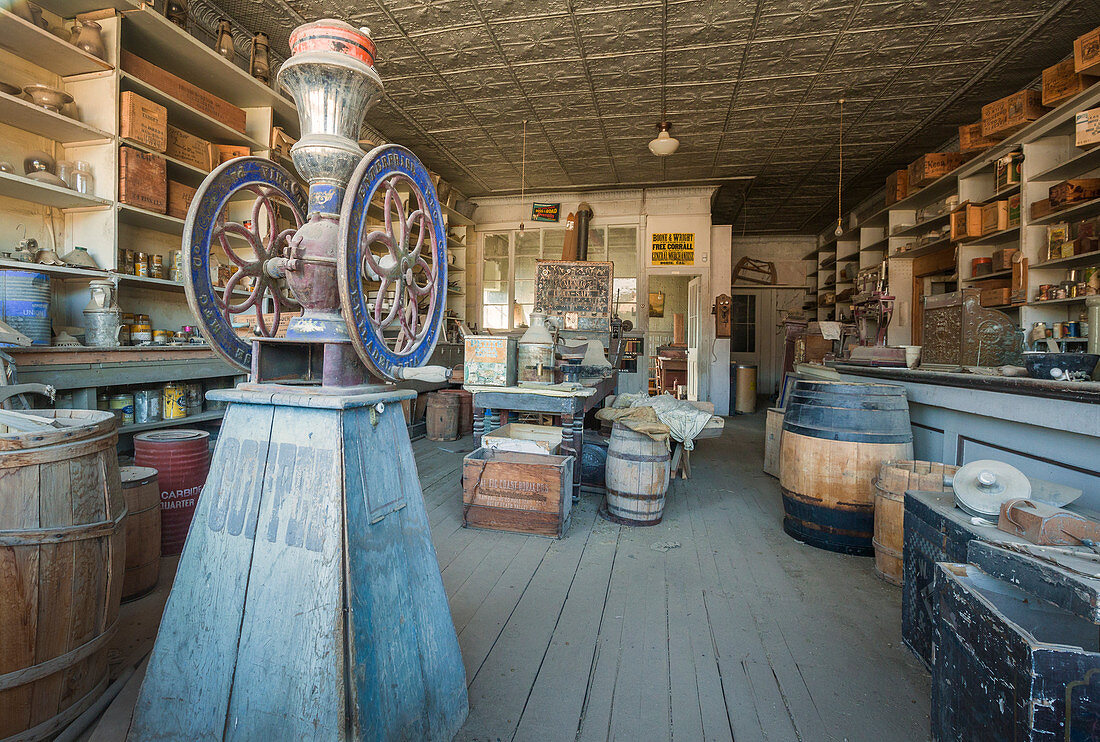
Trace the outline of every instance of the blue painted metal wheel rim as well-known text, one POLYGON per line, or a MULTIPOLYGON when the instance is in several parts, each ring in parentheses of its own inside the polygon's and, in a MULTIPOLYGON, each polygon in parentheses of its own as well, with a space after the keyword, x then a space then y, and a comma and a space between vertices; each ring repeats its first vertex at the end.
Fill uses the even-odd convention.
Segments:
POLYGON ((398 380, 400 369, 419 367, 428 361, 438 340, 446 308, 447 288, 447 241, 442 212, 430 174, 410 150, 398 145, 384 145, 374 149, 365 156, 352 175, 342 204, 340 224, 340 252, 337 259, 337 271, 344 319, 348 322, 353 345, 368 369, 384 379, 398 380), (386 226, 382 231, 366 225, 369 206, 381 187, 391 193, 396 185, 409 186, 419 206, 406 217, 403 207, 396 207, 400 225, 391 224, 388 200, 383 207, 386 226), (379 319, 384 291, 380 288, 373 304, 362 278, 385 279, 387 274, 395 282, 394 301, 385 319, 379 319), (405 318, 404 291, 420 291, 430 289, 429 310, 424 322, 405 318), (423 258, 422 247, 425 219, 431 222, 427 232, 434 275, 424 287, 416 283, 412 265, 423 258), (401 348, 391 347, 382 333, 396 319, 401 326, 397 341, 401 348), (418 217, 421 237, 414 248, 409 246, 410 226, 418 217), (381 243, 390 249, 380 258, 373 254, 369 247, 381 243), (401 234, 393 232, 399 226, 401 234))
MULTIPOLYGON (((219 304, 219 297, 210 276, 210 260, 211 248, 220 227, 224 232, 225 223, 219 225, 218 218, 225 210, 229 201, 243 190, 264 188, 272 196, 279 197, 295 211, 294 216, 297 221, 291 234, 303 223, 306 210, 306 194, 296 179, 284 168, 266 159, 257 157, 243 157, 228 161, 211 172, 199 187, 189 208, 182 239, 184 286, 188 302, 202 334, 214 351, 230 364, 250 371, 252 350, 250 343, 238 336, 224 310, 219 304)), ((260 305, 268 283, 258 280, 259 289, 251 291, 248 308, 260 305)), ((276 252, 284 239, 272 239, 271 252, 276 252)))

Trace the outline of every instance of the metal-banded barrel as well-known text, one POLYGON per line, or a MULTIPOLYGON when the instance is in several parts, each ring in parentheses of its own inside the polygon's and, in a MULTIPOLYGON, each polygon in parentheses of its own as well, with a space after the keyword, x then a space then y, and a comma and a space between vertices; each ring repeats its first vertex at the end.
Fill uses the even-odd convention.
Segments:
POLYGON ((670 455, 666 441, 656 441, 617 422, 613 426, 608 449, 605 472, 606 496, 606 512, 602 512, 608 519, 621 524, 641 526, 655 525, 661 523, 670 476, 670 455))
POLYGON ((193 518, 199 496, 205 484, 210 465, 209 433, 201 430, 176 429, 143 433, 134 436, 135 465, 157 469, 161 504, 161 555, 173 555, 181 553, 193 518))
POLYGON ((12 270, 0 270, 0 320, 29 337, 34 345, 51 345, 51 322, 50 318, 51 290, 50 275, 36 271, 12 270))
POLYGON ((857 555, 873 555, 874 493, 873 481, 884 461, 912 459, 912 434, 904 388, 895 385, 799 380, 790 398, 784 417, 780 464, 780 480, 785 514, 784 529, 792 537, 819 548, 857 555))
POLYGON ((126 540, 126 559, 122 595, 124 601, 141 597, 155 588, 159 575, 159 564, 161 553, 161 504, 157 469, 149 467, 126 466, 120 468, 122 492, 128 513, 125 520, 126 540))

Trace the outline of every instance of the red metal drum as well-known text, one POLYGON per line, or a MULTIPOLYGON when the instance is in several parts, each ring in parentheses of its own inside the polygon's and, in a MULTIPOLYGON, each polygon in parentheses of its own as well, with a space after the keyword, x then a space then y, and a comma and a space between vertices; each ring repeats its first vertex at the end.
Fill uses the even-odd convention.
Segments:
POLYGON ((210 465, 209 432, 197 430, 178 429, 141 433, 134 436, 135 465, 156 468, 159 474, 161 513, 161 555, 181 554, 199 497, 205 483, 210 465))
POLYGON ((324 19, 300 26, 293 31, 289 38, 289 45, 293 55, 309 52, 335 51, 357 59, 370 66, 374 65, 376 51, 374 43, 365 33, 342 21, 330 19, 324 19))
POLYGON ((455 395, 459 397, 459 411, 458 430, 459 436, 471 434, 473 430, 473 394, 465 389, 441 389, 438 393, 455 395))

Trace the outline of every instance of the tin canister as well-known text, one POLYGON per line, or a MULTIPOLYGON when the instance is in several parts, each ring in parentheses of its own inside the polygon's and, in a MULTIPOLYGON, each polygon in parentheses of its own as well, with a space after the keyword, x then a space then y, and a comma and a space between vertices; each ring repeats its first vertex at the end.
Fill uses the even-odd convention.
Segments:
POLYGON ((134 257, 134 275, 144 277, 148 277, 149 273, 149 258, 147 254, 143 252, 137 252, 134 257))
POLYGON ((1070 321, 1063 324, 1064 337, 1077 338, 1081 337, 1081 329, 1079 321, 1070 321))
POLYGON ((134 395, 127 393, 111 395, 109 402, 110 411, 114 413, 118 418, 121 425, 129 425, 134 423, 134 395))
POLYGON ((131 327, 131 340, 134 345, 138 345, 144 343, 152 342, 153 338, 153 330, 149 324, 136 324, 131 327))
POLYGON ((186 393, 184 404, 188 416, 198 414, 203 411, 203 402, 204 398, 202 382, 188 382, 183 385, 186 393))
POLYGON ((167 345, 169 338, 169 332, 165 330, 158 330, 152 330, 152 342, 156 345, 167 345))
POLYGON ((154 278, 163 279, 164 277, 164 273, 163 256, 156 254, 149 255, 149 275, 154 278))
POLYGON ((178 250, 170 251, 169 260, 169 279, 174 281, 181 282, 183 278, 182 252, 178 250))
POLYGON ((1052 326, 1052 337, 1056 339, 1063 337, 1063 322, 1055 322, 1052 326))
POLYGON ((119 253, 119 271, 128 274, 133 274, 134 270, 134 254, 132 250, 124 248, 120 248, 119 253))
POLYGON ((101 392, 97 394, 97 410, 108 411, 110 410, 110 396, 105 392, 101 392))
POLYGON ((150 325, 152 324, 149 315, 145 314, 134 314, 134 320, 136 324, 143 324, 150 325))
POLYGON ((181 419, 187 416, 186 399, 186 391, 183 384, 177 383, 169 383, 164 386, 162 400, 163 418, 166 420, 181 419))
POLYGON ((162 391, 158 389, 143 389, 134 392, 135 408, 135 422, 140 423, 154 422, 162 419, 161 407, 162 391))

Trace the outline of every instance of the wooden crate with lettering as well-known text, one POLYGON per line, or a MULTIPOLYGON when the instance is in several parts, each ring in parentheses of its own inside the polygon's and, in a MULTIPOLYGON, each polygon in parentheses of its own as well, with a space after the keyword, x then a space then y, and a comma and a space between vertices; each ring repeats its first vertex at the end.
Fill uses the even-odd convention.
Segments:
POLYGON ((132 147, 123 146, 119 148, 120 163, 119 170, 119 202, 158 213, 165 214, 167 206, 167 164, 163 157, 141 151, 132 147))
POLYGON ((165 94, 180 101, 206 115, 241 133, 245 133, 246 114, 244 110, 174 74, 167 71, 130 52, 123 50, 121 56, 121 64, 122 70, 158 89, 165 94))
POLYGON ((532 534, 562 538, 568 529, 571 511, 574 457, 498 451, 483 447, 465 456, 463 467, 463 526, 532 534))

